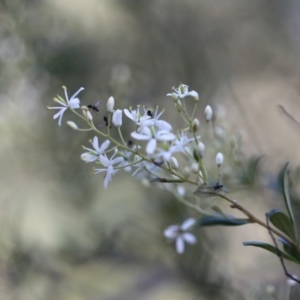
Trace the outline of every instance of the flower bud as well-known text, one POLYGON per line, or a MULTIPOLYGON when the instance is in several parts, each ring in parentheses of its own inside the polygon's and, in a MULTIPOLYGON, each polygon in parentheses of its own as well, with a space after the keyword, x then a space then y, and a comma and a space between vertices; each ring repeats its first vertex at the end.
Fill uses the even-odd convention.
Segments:
POLYGON ((82 114, 83 112, 83 115, 87 120, 92 121, 93 119, 93 117, 91 113, 88 109, 83 109, 82 114))
POLYGON ((217 166, 219 167, 223 164, 224 160, 224 158, 223 154, 219 152, 218 154, 217 152, 216 158, 215 158, 217 166))
POLYGON ((206 119, 207 122, 211 120, 213 112, 211 106, 207 105, 205 108, 204 112, 206 119))
POLYGON ((182 103, 179 99, 178 99, 175 104, 175 106, 178 112, 181 112, 183 110, 182 106, 183 108, 182 103))
POLYGON ((176 158, 172 156, 170 160, 170 163, 172 167, 176 170, 178 169, 179 165, 179 164, 176 158))
POLYGON ((72 129, 74 130, 78 130, 78 126, 72 121, 67 121, 67 126, 72 129))
POLYGON ((192 163, 192 165, 191 169, 192 173, 197 174, 198 174, 199 170, 199 166, 198 163, 192 163))
POLYGON ((199 130, 200 124, 199 120, 196 118, 192 121, 192 128, 193 132, 195 132, 199 130))
POLYGON ((191 168, 189 166, 185 166, 183 169, 182 173, 184 177, 188 178, 189 177, 191 172, 191 168))
POLYGON ((113 113, 112 118, 112 122, 114 126, 118 127, 122 126, 122 110, 118 109, 113 113))
POLYGON ((199 142, 198 147, 198 153, 201 158, 204 157, 205 153, 205 145, 201 142, 199 142))
POLYGON ((110 97, 109 98, 107 102, 107 111, 111 113, 115 112, 114 111, 114 108, 115 102, 114 98, 112 96, 110 97))

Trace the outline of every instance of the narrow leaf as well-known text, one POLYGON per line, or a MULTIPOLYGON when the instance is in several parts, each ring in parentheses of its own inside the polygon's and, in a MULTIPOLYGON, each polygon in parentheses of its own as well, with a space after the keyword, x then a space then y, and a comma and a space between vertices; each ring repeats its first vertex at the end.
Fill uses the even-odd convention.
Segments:
POLYGON ((283 244, 283 247, 286 253, 292 257, 296 260, 299 265, 300 263, 300 254, 298 249, 295 249, 295 247, 289 243, 284 239, 282 238, 277 239, 283 244))
POLYGON ((283 193, 284 198, 286 207, 290 218, 293 225, 294 230, 295 234, 295 238, 297 239, 297 231, 295 221, 291 204, 289 189, 288 174, 288 163, 287 162, 283 169, 281 182, 283 193))
POLYGON ((298 260, 297 260, 288 254, 287 254, 279 249, 278 249, 274 246, 270 244, 262 242, 256 241, 251 241, 249 242, 243 242, 243 245, 246 246, 252 246, 264 249, 277 255, 278 255, 279 252, 281 256, 286 259, 293 262, 298 263, 299 263, 298 260))
POLYGON ((275 209, 272 209, 268 214, 269 219, 272 224, 278 229, 284 233, 294 241, 296 242, 296 238, 293 224, 291 220, 287 215, 280 211, 275 209))
POLYGON ((204 216, 200 219, 198 220, 197 225, 201 227, 208 226, 215 226, 219 225, 226 226, 238 226, 247 224, 253 222, 248 219, 240 219, 229 216, 215 215, 217 216, 204 216))

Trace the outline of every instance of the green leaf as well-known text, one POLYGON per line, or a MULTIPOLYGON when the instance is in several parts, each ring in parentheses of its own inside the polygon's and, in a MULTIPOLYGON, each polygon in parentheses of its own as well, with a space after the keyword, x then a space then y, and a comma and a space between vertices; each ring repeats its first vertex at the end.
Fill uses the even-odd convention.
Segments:
POLYGON ((216 215, 214 216, 204 216, 200 219, 198 220, 197 224, 199 227, 210 226, 215 226, 219 225, 226 226, 237 226, 244 225, 253 222, 248 219, 239 219, 228 215, 224 217, 225 216, 220 215, 216 215))
POLYGON ((293 224, 291 220, 287 215, 280 211, 275 209, 272 209, 268 214, 269 219, 272 224, 278 229, 284 233, 294 241, 296 242, 296 239, 295 232, 293 224))
POLYGON ((256 241, 252 241, 248 242, 243 242, 243 245, 246 246, 252 246, 264 249, 268 251, 273 253, 274 254, 278 255, 278 252, 284 258, 288 260, 299 264, 299 261, 293 257, 288 254, 287 254, 279 249, 278 249, 274 246, 270 244, 262 242, 256 241))
POLYGON ((195 148, 193 151, 193 156, 196 161, 199 162, 199 156, 195 148))
POLYGON ((295 221, 291 204, 290 196, 289 191, 288 173, 288 163, 287 162, 283 169, 282 173, 281 184, 284 198, 286 207, 290 218, 293 225, 295 235, 295 239, 297 242, 297 231, 295 221))
POLYGON ((283 247, 285 252, 296 260, 299 265, 300 263, 300 254, 298 250, 292 245, 284 239, 282 238, 277 239, 283 244, 283 247))

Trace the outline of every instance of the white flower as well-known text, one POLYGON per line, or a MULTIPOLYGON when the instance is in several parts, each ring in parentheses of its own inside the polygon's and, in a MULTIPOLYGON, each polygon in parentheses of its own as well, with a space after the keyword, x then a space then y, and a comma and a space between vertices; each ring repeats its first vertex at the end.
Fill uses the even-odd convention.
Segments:
POLYGON ((122 110, 118 109, 113 113, 112 118, 112 122, 114 126, 118 127, 122 126, 122 110))
POLYGON ((164 232, 165 237, 176 242, 176 250, 178 254, 182 254, 184 252, 185 248, 185 243, 194 244, 197 242, 196 237, 192 234, 186 231, 189 229, 195 224, 196 220, 194 218, 190 218, 186 220, 180 225, 172 225, 167 228, 164 232))
POLYGON ((145 110, 144 109, 144 113, 143 117, 140 113, 139 108, 141 107, 137 106, 137 110, 132 110, 131 107, 128 111, 128 109, 124 109, 124 111, 125 115, 138 125, 141 126, 143 125, 144 121, 151 118, 151 116, 147 115, 147 111, 145 110))
POLYGON ((91 142, 93 146, 94 150, 83 146, 84 149, 89 151, 87 152, 86 152, 81 155, 81 159, 87 162, 91 162, 95 161, 100 158, 100 157, 109 146, 110 145, 110 141, 109 140, 105 140, 101 145, 99 148, 99 143, 98 138, 96 135, 91 142))
POLYGON ((132 166, 138 168, 133 172, 132 176, 134 176, 138 173, 140 173, 136 176, 138 179, 142 179, 149 178, 149 175, 151 179, 159 177, 159 175, 160 169, 158 165, 151 162, 145 161, 139 161, 141 159, 139 156, 135 156, 135 157, 134 161, 138 161, 137 163, 132 166), (155 175, 150 175, 148 171, 146 170, 148 170, 155 175), (157 173, 157 177, 156 175, 157 173))
POLYGON ((114 98, 112 96, 110 97, 109 98, 107 102, 107 111, 111 113, 115 112, 114 111, 114 108, 115 102, 114 98))
POLYGON ((213 112, 211 106, 207 105, 205 108, 204 112, 206 119, 206 121, 210 121, 212 117, 213 112))
POLYGON ((188 86, 183 84, 182 84, 176 89, 177 88, 173 88, 174 92, 172 93, 168 93, 167 96, 177 97, 182 98, 186 98, 184 97, 190 96, 196 99, 197 101, 199 98, 198 93, 195 91, 188 91, 188 86))
POLYGON ((224 158, 223 154, 219 152, 218 154, 217 152, 216 158, 215 158, 217 166, 219 167, 223 164, 224 160, 224 158))
MULTIPOLYGON (((178 134, 177 137, 174 141, 172 146, 173 150, 173 152, 184 152, 185 150, 185 146, 191 142, 194 141, 194 137, 190 138, 187 137, 186 132, 181 132, 179 136, 178 134)), ((200 136, 196 136, 197 140, 200 139, 200 136)))
POLYGON ((58 96, 58 98, 54 98, 54 101, 62 106, 56 107, 48 107, 48 109, 56 109, 60 110, 53 116, 53 120, 54 119, 60 118, 59 119, 58 123, 60 127, 61 125, 61 123, 64 112, 69 108, 74 109, 78 109, 80 106, 80 99, 75 97, 85 88, 82 87, 74 94, 72 96, 69 100, 66 87, 63 87, 65 95, 65 101, 62 97, 58 96))
POLYGON ((100 155, 100 161, 101 163, 104 168, 97 169, 93 170, 95 171, 95 174, 102 172, 106 172, 105 178, 104 181, 104 186, 106 190, 108 185, 108 184, 112 179, 112 175, 113 175, 119 170, 114 170, 114 165, 119 163, 125 159, 122 157, 120 157, 114 158, 116 154, 118 151, 119 150, 115 149, 115 152, 109 160, 106 155, 100 155))
POLYGON ((146 147, 146 151, 149 155, 153 154, 156 149, 157 145, 157 142, 171 141, 175 139, 175 135, 171 133, 168 132, 170 131, 162 130, 156 131, 152 128, 146 127, 145 126, 141 128, 139 133, 135 132, 131 133, 131 135, 134 139, 148 141, 148 143, 146 147))
MULTIPOLYGON (((156 107, 155 114, 151 117, 147 119, 145 119, 141 125, 144 126, 156 126, 160 129, 167 130, 167 131, 171 131, 172 130, 172 126, 167 122, 163 120, 159 120, 159 117, 163 114, 164 110, 162 110, 159 114, 158 111, 158 107, 156 107)), ((147 111, 144 107, 144 110, 146 110, 146 113, 147 115, 147 111)))

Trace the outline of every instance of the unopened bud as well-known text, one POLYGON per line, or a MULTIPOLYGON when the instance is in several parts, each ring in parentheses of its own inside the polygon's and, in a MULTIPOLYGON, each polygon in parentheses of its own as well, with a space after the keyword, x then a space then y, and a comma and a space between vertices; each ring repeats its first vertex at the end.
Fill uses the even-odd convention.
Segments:
POLYGON ((114 111, 114 108, 115 102, 114 98, 112 96, 110 97, 109 98, 107 102, 107 111, 111 113, 115 112, 114 111))
POLYGON ((200 123, 198 119, 196 117, 192 122, 192 128, 193 132, 194 132, 198 131, 200 127, 200 123))
POLYGON ((205 108, 204 112, 206 119, 207 122, 211 120, 213 112, 211 106, 207 105, 205 108))
POLYGON ((216 158, 215 158, 217 166, 219 167, 223 164, 224 160, 224 158, 223 154, 219 152, 218 154, 217 152, 216 158))
POLYGON ((172 156, 170 160, 170 162, 172 166, 175 170, 177 170, 179 166, 179 164, 176 158, 172 156))
POLYGON ((178 99, 175 104, 175 106, 178 112, 181 112, 183 110, 182 106, 182 102, 178 99))
POLYGON ((184 167, 182 172, 184 177, 188 178, 189 177, 191 172, 191 168, 187 166, 184 167))
POLYGON ((113 113, 112 118, 112 122, 114 126, 118 127, 122 126, 122 110, 118 109, 113 113))
POLYGON ((198 163, 193 163, 191 169, 192 173, 197 174, 199 173, 199 167, 198 163))
POLYGON ((83 106, 81 107, 83 115, 87 120, 92 121, 93 119, 93 117, 91 113, 87 107, 85 106, 83 106))
POLYGON ((201 142, 199 142, 198 147, 198 153, 202 159, 203 156, 204 158, 205 152, 205 145, 201 142))
POLYGON ((67 121, 67 126, 72 129, 74 130, 78 130, 78 126, 72 121, 67 121))

